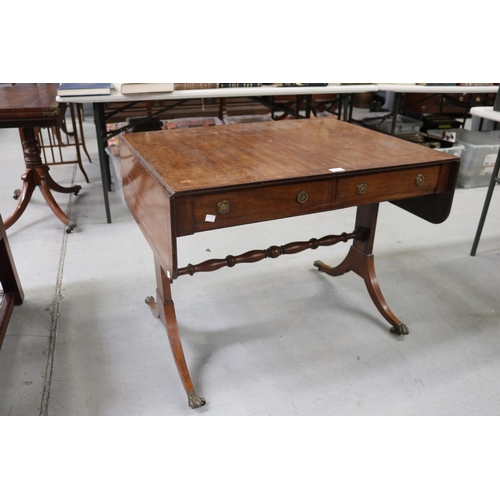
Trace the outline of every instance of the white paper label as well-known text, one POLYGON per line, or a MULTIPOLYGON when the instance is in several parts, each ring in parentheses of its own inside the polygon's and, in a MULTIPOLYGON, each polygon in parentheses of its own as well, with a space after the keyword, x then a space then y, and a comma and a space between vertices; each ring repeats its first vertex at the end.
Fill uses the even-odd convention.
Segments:
POLYGON ((495 165, 498 154, 486 154, 485 157, 483 164, 483 168, 488 168, 493 169, 494 165, 495 165))
POLYGON ((442 131, 441 138, 444 140, 451 142, 456 142, 456 132, 448 131, 442 131))
POLYGON ((208 222, 215 222, 216 218, 216 216, 215 215, 207 214, 206 213, 205 221, 208 222))

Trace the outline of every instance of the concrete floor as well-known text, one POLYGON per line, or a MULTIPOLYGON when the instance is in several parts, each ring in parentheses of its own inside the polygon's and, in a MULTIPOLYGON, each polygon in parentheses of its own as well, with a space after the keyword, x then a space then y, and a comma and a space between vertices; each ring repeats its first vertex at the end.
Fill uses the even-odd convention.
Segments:
MULTIPOLYGON (((154 293, 155 281, 152 253, 129 212, 114 191, 110 195, 113 223, 106 223, 94 129, 91 116, 83 124, 93 163, 83 162, 92 182, 88 184, 74 166, 52 166, 51 173, 61 185, 82 184, 80 196, 54 195, 78 226, 69 236, 37 192, 20 220, 7 233, 25 293, 25 304, 15 309, 0 354, 0 415, 215 415, 498 415, 500 411, 500 318, 498 273, 500 264, 500 194, 494 196, 476 258, 469 254, 487 188, 457 189, 450 219, 440 225, 431 225, 389 204, 381 205, 375 249, 378 277, 385 296, 394 313, 411 328, 408 337, 395 337, 372 303, 361 279, 351 273, 335 279, 319 273, 312 265, 314 259, 338 264, 347 250, 346 244, 183 278, 174 281, 173 292, 186 357, 197 392, 208 400, 206 407, 190 410, 172 358, 164 327, 151 314, 143 300, 154 293)), ((352 230, 355 210, 345 210, 199 234, 179 240, 179 265, 294 241, 352 230)), ((18 130, 0 129, 0 212, 5 220, 15 206, 12 191, 20 187, 23 162, 18 130)))

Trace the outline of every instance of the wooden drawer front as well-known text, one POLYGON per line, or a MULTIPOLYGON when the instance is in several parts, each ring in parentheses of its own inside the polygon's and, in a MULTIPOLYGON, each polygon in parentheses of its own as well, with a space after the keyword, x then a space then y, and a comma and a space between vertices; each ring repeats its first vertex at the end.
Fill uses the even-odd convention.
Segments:
POLYGON ((198 196, 194 198, 194 208, 193 212, 195 232, 292 216, 316 212, 330 205, 335 196, 335 180, 320 181, 270 187, 249 189, 217 194, 198 196))
POLYGON ((434 193, 437 187, 441 168, 441 164, 437 166, 417 168, 413 169, 372 174, 368 174, 364 176, 359 175, 354 178, 340 178, 338 181, 336 204, 340 206, 346 205, 355 205, 406 198, 434 193))

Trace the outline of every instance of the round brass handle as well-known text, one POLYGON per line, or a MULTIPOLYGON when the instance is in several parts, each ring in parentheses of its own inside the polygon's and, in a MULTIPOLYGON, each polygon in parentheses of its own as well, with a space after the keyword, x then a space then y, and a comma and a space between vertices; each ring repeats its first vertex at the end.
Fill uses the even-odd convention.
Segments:
POLYGON ((425 179, 423 174, 418 174, 415 179, 415 183, 418 187, 419 186, 423 185, 425 179))
POLYGON ((217 212, 220 214, 227 214, 229 211, 231 207, 229 201, 225 200, 221 201, 217 204, 217 212))
POLYGON ((305 203, 308 199, 308 195, 307 191, 303 190, 304 191, 299 192, 297 196, 297 202, 303 204, 301 203, 305 203))
POLYGON ((356 193, 362 195, 366 193, 368 189, 368 187, 366 183, 359 183, 356 188, 356 193))

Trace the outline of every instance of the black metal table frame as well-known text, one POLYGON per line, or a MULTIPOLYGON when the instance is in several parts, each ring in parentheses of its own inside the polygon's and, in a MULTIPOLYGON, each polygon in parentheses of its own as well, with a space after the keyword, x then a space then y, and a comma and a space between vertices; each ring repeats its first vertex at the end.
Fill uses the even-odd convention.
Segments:
MULTIPOLYGON (((425 101, 434 97, 439 96, 440 98, 440 109, 439 113, 442 114, 443 104, 444 98, 448 99, 458 106, 466 108, 463 117, 463 126, 465 125, 465 121, 469 116, 469 111, 471 107, 471 104, 473 93, 469 93, 467 102, 462 101, 445 92, 441 92, 437 93, 433 93, 430 95, 426 95, 416 103, 425 101)), ((394 135, 397 123, 397 118, 401 104, 402 98, 405 92, 395 92, 394 104, 393 106, 391 130, 391 135, 394 135)))
MULTIPOLYGON (((476 233, 471 250, 470 256, 475 256, 482 232, 488 211, 494 189, 497 184, 500 183, 499 173, 500 169, 500 152, 499 152, 495 163, 491 177, 479 222, 476 233)), ((479 129, 481 131, 484 119, 482 118, 480 120, 479 129)), ((498 130, 498 122, 495 122, 494 126, 494 130, 498 130)))

